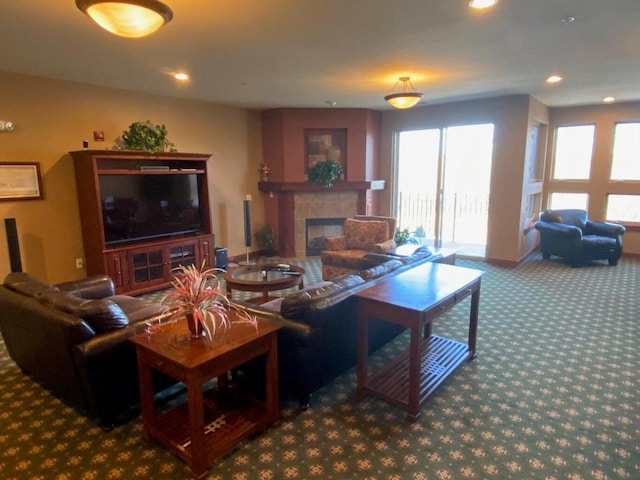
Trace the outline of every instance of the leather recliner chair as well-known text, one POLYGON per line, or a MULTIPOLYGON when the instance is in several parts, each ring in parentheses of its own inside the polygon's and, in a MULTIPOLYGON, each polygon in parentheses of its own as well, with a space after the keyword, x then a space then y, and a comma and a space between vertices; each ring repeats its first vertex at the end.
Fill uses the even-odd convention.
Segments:
POLYGON ((541 212, 539 221, 535 224, 535 228, 540 232, 541 250, 544 259, 548 259, 553 255, 565 258, 572 267, 578 267, 592 260, 608 260, 609 265, 615 266, 622 254, 622 236, 625 231, 624 226, 612 223, 588 220, 586 210, 572 209, 548 210, 541 212))

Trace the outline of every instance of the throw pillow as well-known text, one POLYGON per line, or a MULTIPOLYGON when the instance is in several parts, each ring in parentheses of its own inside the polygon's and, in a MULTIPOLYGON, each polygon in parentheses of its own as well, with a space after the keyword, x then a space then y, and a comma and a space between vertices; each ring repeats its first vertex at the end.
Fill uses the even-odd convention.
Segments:
POLYGON ((51 290, 42 293, 38 298, 41 302, 59 310, 74 314, 77 314, 83 305, 87 303, 87 300, 76 296, 70 293, 58 290, 51 290))
POLYGON ((80 308, 79 313, 82 317, 91 327, 97 333, 102 333, 126 327, 129 323, 128 318, 119 306, 110 300, 105 299, 89 300, 80 308))

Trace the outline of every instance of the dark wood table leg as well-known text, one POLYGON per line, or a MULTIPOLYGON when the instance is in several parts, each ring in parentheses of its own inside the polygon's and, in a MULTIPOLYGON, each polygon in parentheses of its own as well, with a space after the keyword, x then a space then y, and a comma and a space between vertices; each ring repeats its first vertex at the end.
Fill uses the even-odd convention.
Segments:
POLYGON ((472 293, 471 298, 469 326, 469 336, 468 340, 469 350, 469 360, 475 359, 477 355, 476 352, 477 332, 478 324, 479 307, 480 295, 480 280, 478 280, 478 288, 472 293))
POLYGON ((407 416, 408 420, 413 421, 417 420, 420 415, 420 389, 421 339, 422 329, 421 322, 414 321, 411 325, 410 330, 409 363, 408 386, 408 395, 407 416))
POLYGON ((147 441, 151 441, 151 434, 150 430, 156 429, 156 415, 153 397, 153 388, 151 367, 141 359, 141 355, 139 353, 137 357, 141 405, 141 413, 143 421, 143 438, 147 441))
POLYGON ((202 479, 206 478, 208 471, 207 453, 205 447, 204 416, 204 406, 202 390, 202 386, 197 377, 195 375, 187 379, 188 402, 190 430, 191 438, 191 468, 194 479, 202 479))
POLYGON ((266 400, 267 424, 276 424, 279 420, 278 374, 277 369, 277 335, 275 332, 270 335, 269 342, 269 348, 266 354, 266 400))

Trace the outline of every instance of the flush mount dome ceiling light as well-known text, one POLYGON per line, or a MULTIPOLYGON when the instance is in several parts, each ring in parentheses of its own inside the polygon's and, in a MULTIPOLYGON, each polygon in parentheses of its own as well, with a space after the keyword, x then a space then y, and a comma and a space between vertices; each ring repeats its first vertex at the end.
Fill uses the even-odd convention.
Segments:
POLYGON ((400 77, 389 94, 383 98, 396 109, 407 109, 416 105, 424 95, 423 93, 416 92, 415 88, 411 82, 409 77, 400 77), (399 84, 401 84, 402 92, 394 93, 393 92, 399 84))
POLYGON ((128 38, 137 38, 149 35, 173 19, 173 12, 168 6, 157 0, 76 0, 76 6, 100 26, 111 33, 128 38))
POLYGON ((498 3, 499 0, 469 0, 468 4, 471 8, 478 9, 482 9, 489 8, 493 6, 498 3))

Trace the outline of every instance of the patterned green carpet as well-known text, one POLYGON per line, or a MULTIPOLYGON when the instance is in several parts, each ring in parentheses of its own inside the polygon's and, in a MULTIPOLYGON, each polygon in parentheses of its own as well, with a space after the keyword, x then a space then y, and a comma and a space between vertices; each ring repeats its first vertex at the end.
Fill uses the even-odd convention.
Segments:
MULTIPOLYGON (((477 359, 462 366, 423 408, 421 418, 415 423, 406 422, 404 412, 372 396, 354 404, 355 371, 349 371, 314 395, 309 410, 301 413, 294 403, 282 402, 282 422, 264 434, 239 446, 210 469, 210 480, 322 479, 421 480, 493 479, 604 480, 640 478, 640 367, 638 321, 640 314, 640 259, 623 259, 616 268, 603 263, 577 269, 536 256, 517 268, 502 268, 475 261, 459 260, 458 265, 483 270, 477 359)), ((144 442, 140 417, 107 433, 64 405, 19 371, 0 343, 0 479, 182 479, 190 477, 184 463, 161 446, 144 442)), ((433 333, 465 341, 468 307, 467 299, 438 319, 433 333)), ((379 363, 399 351, 406 341, 404 334, 378 354, 379 363)), ((307 284, 318 278, 317 259, 297 262, 308 270, 307 284)))

